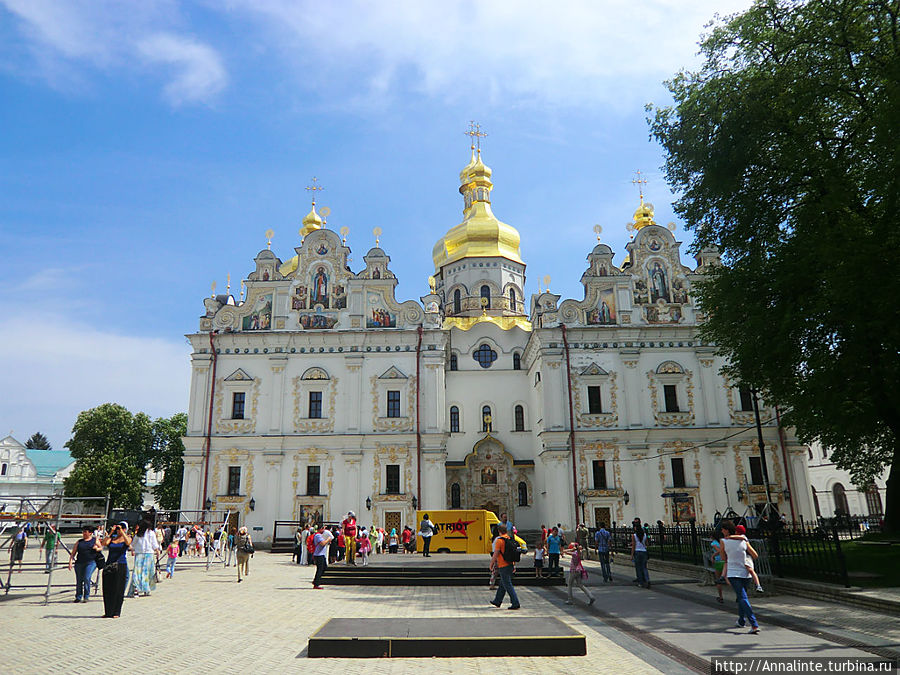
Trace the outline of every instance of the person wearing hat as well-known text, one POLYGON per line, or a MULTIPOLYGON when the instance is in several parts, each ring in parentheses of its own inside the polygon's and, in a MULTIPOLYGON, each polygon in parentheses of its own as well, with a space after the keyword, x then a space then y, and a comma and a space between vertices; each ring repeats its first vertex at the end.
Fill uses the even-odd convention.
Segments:
POLYGON ((346 518, 341 522, 342 531, 345 547, 346 565, 356 565, 355 561, 357 546, 356 538, 358 533, 357 528, 357 521, 354 511, 348 511, 346 518))

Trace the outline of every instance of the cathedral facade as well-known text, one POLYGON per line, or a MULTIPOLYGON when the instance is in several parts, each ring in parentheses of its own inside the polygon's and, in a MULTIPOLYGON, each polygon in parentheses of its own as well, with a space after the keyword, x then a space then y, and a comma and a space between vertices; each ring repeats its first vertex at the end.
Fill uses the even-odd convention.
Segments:
POLYGON ((302 239, 293 256, 283 262, 268 248, 260 252, 246 281, 246 299, 223 295, 206 298, 198 332, 188 336, 194 350, 181 508, 231 510, 264 541, 271 539, 274 520, 336 519, 353 509, 363 523, 391 527, 414 523, 418 509, 482 509, 508 513, 520 530, 556 523, 628 523, 635 515, 652 522, 708 522, 724 511, 750 512, 769 497, 790 518, 811 517, 806 447, 778 425, 776 410, 760 408, 766 459, 760 457, 751 393, 723 376, 715 347, 698 340, 695 330, 704 317, 692 299, 692 285, 717 258, 715 250, 700 253, 693 268, 685 265, 672 231, 655 223, 653 207, 640 200, 624 265, 615 266, 611 247, 599 242, 587 256, 583 299, 564 299, 548 290, 525 298, 525 264, 520 256, 518 231, 493 216, 491 171, 476 150, 460 175, 464 219, 435 244, 429 293, 416 300, 398 301, 389 256, 378 245, 367 252, 360 271, 350 269, 345 238, 328 227, 314 205, 303 221, 302 239))

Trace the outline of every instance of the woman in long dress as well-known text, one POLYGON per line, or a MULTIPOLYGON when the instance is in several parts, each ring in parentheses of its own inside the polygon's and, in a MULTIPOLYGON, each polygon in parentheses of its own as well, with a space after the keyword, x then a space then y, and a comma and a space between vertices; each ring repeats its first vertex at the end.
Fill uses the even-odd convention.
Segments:
POLYGON ((136 594, 143 596, 149 596, 155 587, 156 569, 156 555, 161 549, 157 536, 149 521, 143 520, 138 526, 135 536, 132 541, 132 548, 135 554, 134 585, 136 594))

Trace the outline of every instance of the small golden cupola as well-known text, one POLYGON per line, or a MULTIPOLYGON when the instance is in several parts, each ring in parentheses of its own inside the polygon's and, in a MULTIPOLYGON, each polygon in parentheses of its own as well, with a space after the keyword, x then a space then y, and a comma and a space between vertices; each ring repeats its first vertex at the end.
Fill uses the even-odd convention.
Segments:
MULTIPOLYGON (((446 235, 437 242, 433 250, 433 261, 437 272, 450 263, 466 258, 501 257, 522 264, 519 248, 520 236, 516 229, 498 220, 491 210, 492 171, 482 160, 480 148, 473 141, 471 160, 460 173, 460 183, 459 191, 464 197, 464 218, 462 222, 448 231, 446 235)), ((483 135, 476 125, 469 133, 474 139, 483 135)))
POLYGON ((300 231, 300 235, 305 238, 310 233, 323 227, 323 220, 316 210, 315 200, 314 200, 310 211, 302 220, 302 227, 300 231))

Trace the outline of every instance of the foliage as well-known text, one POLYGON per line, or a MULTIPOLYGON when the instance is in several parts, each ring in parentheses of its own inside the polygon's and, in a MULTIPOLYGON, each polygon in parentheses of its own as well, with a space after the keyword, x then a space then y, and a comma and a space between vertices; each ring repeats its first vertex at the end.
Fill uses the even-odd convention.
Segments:
POLYGON ((25 447, 29 449, 48 450, 52 449, 48 439, 45 435, 40 432, 36 432, 25 442, 25 447))
POLYGON ((151 462, 151 468, 155 471, 164 471, 163 479, 152 490, 162 509, 178 509, 181 505, 181 494, 184 463, 183 459, 184 449, 182 438, 187 433, 187 413, 178 413, 170 418, 160 418, 154 421, 153 425, 154 445, 154 452, 151 462))
POLYGON ((862 487, 889 465, 885 527, 900 530, 900 326, 895 313, 896 288, 900 287, 900 229, 897 222, 900 170, 900 0, 761 0, 745 13, 717 21, 700 45, 704 63, 697 72, 680 72, 668 83, 675 105, 652 109, 651 131, 667 151, 666 179, 682 194, 675 207, 695 234, 695 251, 717 246, 723 259, 694 290, 708 319, 701 333, 730 361, 729 374, 764 391, 768 400, 785 408, 785 423, 794 426, 803 441, 819 440, 831 449, 831 458, 862 487))
POLYGON ((145 482, 145 469, 150 459, 153 447, 153 432, 151 419, 143 413, 133 414, 120 405, 108 403, 80 413, 73 428, 72 437, 66 444, 76 462, 71 475, 65 481, 65 493, 70 496, 99 496, 107 494, 111 496, 111 507, 138 508, 142 505, 142 494, 145 482))

